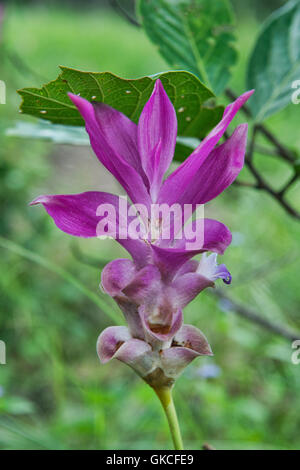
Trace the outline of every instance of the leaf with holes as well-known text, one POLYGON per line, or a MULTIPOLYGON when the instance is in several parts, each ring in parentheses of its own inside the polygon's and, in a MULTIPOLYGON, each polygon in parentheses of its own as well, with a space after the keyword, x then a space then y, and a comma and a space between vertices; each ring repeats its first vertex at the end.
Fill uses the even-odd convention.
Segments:
POLYGON ((195 74, 217 94, 223 91, 231 75, 230 68, 236 63, 237 55, 234 45, 235 38, 232 32, 234 20, 230 4, 227 0, 139 0, 139 10, 145 30, 150 39, 157 45, 161 54, 171 66, 177 69, 185 69, 195 74))
POLYGON ((248 69, 247 86, 250 88, 255 88, 255 93, 249 102, 249 106, 256 121, 260 122, 291 103, 291 99, 293 91, 293 84, 300 76, 300 2, 293 0, 272 14, 266 22, 259 36, 250 59, 248 69))
POLYGON ((67 93, 72 92, 94 102, 103 102, 122 112, 135 122, 137 122, 140 114, 153 89, 155 79, 160 78, 176 110, 178 119, 178 133, 182 135, 202 138, 215 126, 222 116, 223 107, 212 105, 213 93, 199 81, 197 77, 188 72, 181 71, 175 72, 167 72, 150 77, 129 80, 121 78, 108 72, 95 73, 85 72, 64 67, 61 67, 62 71, 57 79, 45 85, 41 89, 33 88, 25 88, 18 91, 23 99, 21 106, 21 112, 48 120, 54 123, 75 126, 83 126, 84 122, 77 109, 70 100, 67 93))

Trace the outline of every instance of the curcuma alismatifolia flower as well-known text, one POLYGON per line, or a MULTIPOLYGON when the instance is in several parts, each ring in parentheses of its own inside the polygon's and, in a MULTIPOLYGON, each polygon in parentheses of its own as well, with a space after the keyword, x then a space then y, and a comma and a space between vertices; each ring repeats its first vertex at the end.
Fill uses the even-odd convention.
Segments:
MULTIPOLYGON (((231 233, 225 225, 213 219, 203 219, 203 242, 194 249, 187 249, 185 234, 180 239, 176 237, 174 226, 168 239, 158 236, 154 240, 148 230, 149 219, 141 217, 146 230, 141 230, 138 236, 121 237, 121 225, 128 224, 120 212, 119 196, 103 192, 87 192, 73 195, 46 195, 36 198, 31 205, 41 203, 59 228, 66 233, 80 237, 94 237, 108 234, 99 222, 105 216, 99 212, 99 207, 114 206, 119 228, 115 238, 129 253, 133 259, 117 259, 109 263, 102 271, 102 287, 117 303, 125 316, 128 326, 113 326, 106 329, 100 334, 97 345, 98 356, 103 364, 115 357, 131 366, 145 381, 155 388, 172 385, 179 374, 197 356, 213 354, 203 333, 194 326, 183 324, 182 309, 205 288, 212 287, 219 277, 226 283, 231 283, 231 276, 225 265, 217 265, 217 254, 223 254, 231 242, 231 233), (200 262, 192 259, 198 253, 203 253, 200 262)), ((202 205, 215 198, 233 182, 243 167, 247 136, 247 124, 239 125, 225 143, 216 146, 241 106, 248 100, 253 91, 244 94, 226 108, 222 119, 186 160, 164 179, 174 155, 177 133, 176 112, 159 79, 155 83, 153 92, 142 112, 137 125, 120 112, 102 103, 92 103, 76 95, 68 95, 83 117, 93 150, 100 161, 113 175, 125 190, 134 206, 142 205, 148 209, 154 204, 178 205, 183 208, 188 203, 194 211, 197 205, 202 205)), ((160 227, 165 221, 159 218, 153 222, 160 227)), ((189 223, 192 230, 197 221, 193 220, 189 223)))

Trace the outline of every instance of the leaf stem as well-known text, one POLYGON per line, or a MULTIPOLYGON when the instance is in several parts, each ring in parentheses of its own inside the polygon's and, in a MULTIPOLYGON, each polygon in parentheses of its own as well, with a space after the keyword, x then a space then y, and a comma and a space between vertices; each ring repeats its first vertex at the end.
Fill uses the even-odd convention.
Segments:
POLYGON ((179 424, 175 407, 173 400, 171 387, 162 387, 160 388, 154 389, 161 403, 165 413, 167 419, 175 450, 184 450, 180 429, 179 424))

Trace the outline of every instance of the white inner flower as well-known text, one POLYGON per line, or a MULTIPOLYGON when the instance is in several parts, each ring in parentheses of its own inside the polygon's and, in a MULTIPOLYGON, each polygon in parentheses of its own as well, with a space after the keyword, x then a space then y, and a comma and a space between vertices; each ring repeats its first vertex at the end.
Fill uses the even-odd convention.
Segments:
POLYGON ((209 255, 206 254, 208 253, 203 253, 196 272, 213 281, 215 281, 218 277, 218 273, 217 254, 213 253, 209 255))

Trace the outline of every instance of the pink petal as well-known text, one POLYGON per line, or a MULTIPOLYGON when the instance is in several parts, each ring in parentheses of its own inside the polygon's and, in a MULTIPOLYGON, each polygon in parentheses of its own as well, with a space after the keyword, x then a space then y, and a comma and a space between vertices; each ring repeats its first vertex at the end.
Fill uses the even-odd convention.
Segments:
POLYGON ((243 167, 246 148, 248 125, 243 124, 238 126, 230 138, 224 143, 213 150, 212 151, 194 175, 189 186, 179 201, 182 205, 186 202, 192 204, 203 204, 215 198, 233 183, 243 167))
POLYGON ((197 270, 199 263, 197 260, 189 260, 179 269, 176 275, 176 278, 185 274, 189 273, 193 273, 197 270))
POLYGON ((178 347, 182 347, 187 348, 192 350, 199 355, 213 355, 211 348, 209 344, 205 335, 197 328, 191 325, 186 324, 182 326, 182 327, 175 336, 173 342, 173 346, 178 347))
MULTIPOLYGON (((168 203, 170 205, 178 201, 178 193, 182 197, 189 188, 191 182, 206 159, 217 143, 223 135, 238 111, 249 98, 253 94, 254 90, 252 90, 240 96, 236 101, 232 103, 225 109, 223 117, 219 123, 208 135, 193 152, 165 181, 159 194, 158 201, 168 203)), ((189 201, 185 197, 184 201, 190 203, 193 201, 189 201)))
POLYGON ((102 363, 105 363, 112 359, 120 346, 125 342, 130 340, 131 336, 127 327, 123 326, 112 326, 105 329, 100 335, 97 342, 97 351, 99 358, 102 363))
POLYGON ((93 105, 96 119, 99 126, 106 140, 117 155, 121 156, 147 181, 141 164, 137 144, 137 125, 134 123, 126 116, 122 113, 107 105, 102 103, 94 103, 93 105))
POLYGON ((177 133, 177 121, 175 109, 167 95, 159 78, 155 83, 154 89, 152 94, 141 113, 138 125, 138 146, 143 168, 147 176, 150 183, 152 197, 155 202, 164 174, 172 161, 175 149, 177 133))
POLYGON ((109 204, 115 209, 111 213, 110 222, 115 224, 118 219, 118 204, 119 200, 118 196, 103 192, 90 191, 78 194, 64 195, 44 195, 38 197, 29 204, 31 205, 42 204, 48 213, 53 219, 56 225, 64 232, 74 236, 88 238, 103 235, 110 235, 111 232, 97 232, 97 225, 103 217, 97 216, 97 210, 100 205, 109 204))
MULTIPOLYGON (((176 240, 172 248, 158 245, 152 245, 152 249, 154 253, 155 262, 163 274, 170 280, 176 273, 186 262, 197 254, 208 251, 213 251, 222 255, 231 242, 232 238, 230 231, 224 224, 212 219, 204 219, 204 237, 203 246, 193 250, 186 249, 187 240, 184 238, 180 240, 176 240)), ((188 240, 189 245, 192 240, 188 240)))
POLYGON ((102 287, 106 293, 113 297, 117 295, 122 295, 122 290, 133 280, 136 273, 136 269, 135 264, 131 260, 127 259, 116 259, 107 264, 102 271, 101 278, 102 287))
POLYGON ((165 374, 171 377, 177 377, 183 370, 195 357, 203 355, 213 356, 213 355, 209 344, 204 334, 200 330, 193 326, 189 325, 183 325, 173 340, 172 347, 165 349, 161 352, 161 362, 165 374))
POLYGON ((211 251, 219 254, 223 254, 232 241, 232 236, 230 231, 225 224, 213 219, 204 218, 196 221, 189 222, 185 228, 182 238, 177 240, 173 243, 173 248, 183 248, 192 246, 194 243, 196 251, 201 252, 211 251), (200 227, 200 235, 196 232, 200 227))
POLYGON ((138 272, 136 266, 131 260, 123 259, 117 259, 106 265, 102 272, 101 281, 104 289, 117 303, 125 316, 130 332, 134 337, 142 339, 144 336, 142 324, 138 310, 139 305, 143 300, 145 303, 149 295, 153 294, 153 284, 150 277, 151 265, 143 268, 138 272))
POLYGON ((135 263, 137 268, 141 268, 145 266, 152 258, 152 251, 150 245, 145 243, 144 240, 138 239, 131 239, 117 240, 128 252, 132 257, 135 263))
POLYGON ((134 338, 144 339, 144 330, 140 316, 139 311, 139 305, 134 301, 124 296, 120 296, 116 295, 114 299, 122 311, 128 325, 129 330, 131 334, 134 338))
POLYGON ((207 278, 214 282, 218 279, 222 279, 227 284, 231 283, 232 278, 230 273, 224 264, 218 265, 217 260, 217 254, 213 253, 207 256, 207 253, 204 253, 202 256, 197 269, 197 273, 207 278))
MULTIPOLYGON (((115 177, 123 187, 133 202, 137 202, 149 206, 150 202, 148 191, 142 176, 138 172, 132 164, 136 165, 136 163, 132 162, 135 151, 133 148, 131 155, 128 151, 129 142, 132 137, 129 131, 129 128, 127 120, 122 140, 116 144, 114 140, 110 140, 113 136, 113 131, 108 131, 108 126, 104 124, 104 108, 102 113, 98 107, 98 113, 102 119, 97 118, 95 109, 93 104, 77 95, 69 94, 69 97, 78 109, 85 121, 87 131, 90 138, 91 145, 96 155, 101 162, 115 177), (125 152, 126 157, 117 153, 125 147, 127 148, 125 152), (124 144, 126 141, 126 147, 124 144)), ((120 126, 120 118, 117 125, 120 126)))
POLYGON ((127 220, 119 214, 119 197, 108 193, 92 191, 83 193, 70 195, 46 195, 40 196, 30 203, 30 205, 42 204, 57 226, 64 232, 74 236, 87 238, 100 236, 102 235, 113 236, 110 231, 104 231, 99 229, 99 222, 104 218, 96 215, 98 207, 104 204, 109 204, 112 210, 106 215, 111 226, 116 225, 117 232, 115 237, 120 244, 132 255, 138 266, 146 264, 150 253, 150 248, 141 240, 120 239, 119 236, 127 227, 127 220))
POLYGON ((154 360, 151 347, 144 341, 130 337, 127 327, 119 326, 117 327, 107 327, 100 335, 97 342, 97 350, 99 358, 102 363, 105 363, 114 358, 119 360, 125 363, 134 369, 137 373, 143 377, 148 375, 153 369, 154 360))
POLYGON ((125 363, 131 367, 142 377, 145 377, 152 372, 155 362, 152 349, 150 345, 144 341, 137 339, 133 338, 122 345, 116 353, 115 358, 125 363))
POLYGON ((145 303, 149 301, 156 297, 158 292, 160 288, 161 280, 161 276, 159 271, 157 267, 151 264, 146 266, 136 273, 135 277, 132 277, 131 282, 126 285, 123 289, 123 293, 128 297, 132 299, 138 303, 145 303))
POLYGON ((181 327, 183 319, 182 311, 178 310, 170 315, 166 314, 164 319, 163 310, 158 315, 158 324, 153 316, 153 311, 150 316, 146 308, 142 305, 139 310, 142 322, 145 332, 147 340, 152 344, 158 344, 168 342, 172 339, 181 327))
POLYGON ((183 308, 190 302, 203 290, 208 287, 213 287, 214 285, 213 281, 200 274, 196 273, 187 273, 182 276, 178 276, 173 282, 171 286, 173 293, 173 305, 177 308, 183 308))

